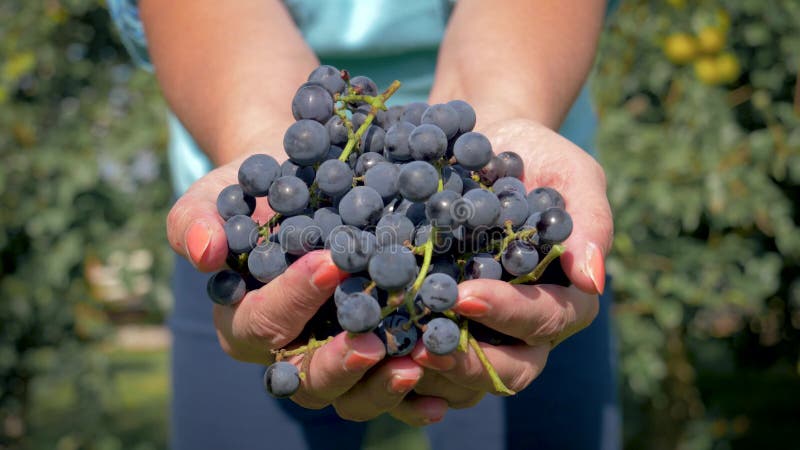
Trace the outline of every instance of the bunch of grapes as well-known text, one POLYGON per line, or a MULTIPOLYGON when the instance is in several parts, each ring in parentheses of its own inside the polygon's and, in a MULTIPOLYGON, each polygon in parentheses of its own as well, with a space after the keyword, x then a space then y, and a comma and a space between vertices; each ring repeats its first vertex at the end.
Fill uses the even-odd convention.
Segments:
POLYGON ((406 356, 421 339, 428 352, 441 355, 472 347, 486 367, 499 392, 507 392, 475 339, 497 344, 513 339, 471 323, 451 311, 458 296, 457 282, 474 279, 504 280, 514 284, 540 282, 549 263, 564 252, 563 242, 573 229, 561 194, 547 186, 527 192, 522 180, 524 170, 522 157, 510 150, 495 155, 488 137, 473 130, 477 118, 472 106, 461 100, 431 105, 419 102, 387 108, 385 102, 401 85, 396 81, 381 94, 373 80, 325 65, 315 69, 295 93, 291 106, 295 121, 285 132, 283 143, 288 158, 282 165, 267 154, 253 154, 239 166, 238 183, 222 189, 216 204, 222 218, 229 248, 228 269, 214 274, 208 282, 208 294, 215 303, 229 306, 242 300, 248 290, 256 289, 279 276, 294 260, 315 249, 329 249, 336 266, 352 275, 337 287, 334 296, 316 313, 292 348, 275 351, 277 362, 268 367, 263 380, 268 391, 278 397, 290 396, 297 390, 304 375, 294 365, 281 360, 290 355, 307 356, 338 333, 376 333, 385 344, 387 357, 406 356), (262 225, 252 219, 257 197, 266 197, 274 215, 262 225))

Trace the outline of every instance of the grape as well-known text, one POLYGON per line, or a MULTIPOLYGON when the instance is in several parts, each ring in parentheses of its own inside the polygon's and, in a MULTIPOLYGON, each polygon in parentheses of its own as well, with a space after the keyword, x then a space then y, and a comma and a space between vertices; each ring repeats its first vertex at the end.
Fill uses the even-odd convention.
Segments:
POLYGON ((404 109, 402 106, 397 105, 390 107, 385 111, 378 111, 384 113, 376 116, 376 121, 380 126, 388 131, 388 129, 399 122, 400 122, 400 117, 404 109))
MULTIPOLYGON (((436 238, 434 242, 434 254, 447 254, 453 247, 455 239, 454 232, 459 232, 464 229, 460 227, 458 228, 447 228, 437 229, 436 238)), ((432 225, 426 221, 419 225, 415 232, 413 244, 418 247, 425 245, 429 239, 432 231, 432 225)))
POLYGON ((254 197, 262 197, 267 195, 269 187, 274 180, 280 176, 281 168, 275 159, 271 156, 263 154, 255 154, 244 160, 239 169, 238 174, 238 180, 243 192, 254 197))
POLYGON ((250 253, 247 261, 248 269, 251 275, 258 280, 264 283, 268 283, 284 272, 288 266, 285 253, 278 244, 271 242, 263 242, 255 247, 250 253))
POLYGON ((346 144, 348 137, 347 129, 341 117, 334 115, 325 123, 325 127, 328 132, 331 145, 342 145, 346 144))
POLYGON ((527 200, 531 214, 538 212, 542 212, 552 207, 563 208, 565 207, 565 202, 559 192, 552 188, 548 187, 540 187, 531 191, 527 196, 527 200))
MULTIPOLYGON (((324 160, 338 159, 341 155, 343 151, 344 150, 340 147, 332 144, 324 160)), ((351 152, 350 156, 353 156, 351 152)))
POLYGON ((512 177, 522 180, 524 173, 524 163, 521 157, 517 153, 510 151, 506 151, 496 155, 503 161, 505 169, 505 176, 512 177))
POLYGON ((339 213, 344 223, 348 225, 352 225, 361 228, 374 224, 379 220, 384 204, 380 194, 373 188, 366 186, 358 186, 348 191, 339 203, 339 213))
POLYGON ((450 309, 455 305, 458 295, 457 281, 448 275, 441 273, 434 273, 428 275, 423 282, 418 294, 424 305, 434 312, 443 312, 450 309))
POLYGON ((363 105, 351 114, 351 119, 352 129, 354 133, 358 130, 365 121, 371 109, 370 105, 363 105))
POLYGON ((351 78, 350 83, 351 87, 355 89, 356 92, 362 95, 372 96, 376 96, 378 94, 378 90, 377 86, 374 81, 369 78, 365 76, 358 76, 351 78))
POLYGON ((314 212, 313 219, 317 227, 319 227, 321 231, 321 237, 324 244, 327 244, 331 232, 337 227, 342 225, 343 223, 336 208, 330 207, 325 207, 319 209, 314 212))
POLYGON ((398 245, 391 245, 380 248, 369 261, 368 269, 370 277, 380 288, 391 291, 403 289, 413 281, 416 275, 417 270, 416 259, 413 254, 408 248, 398 245))
POLYGON ((322 231, 310 217, 303 215, 297 215, 286 219, 281 224, 278 234, 278 238, 282 249, 287 253, 293 255, 300 256, 305 254, 316 248, 320 244, 322 231))
POLYGON ((330 138, 327 130, 323 124, 313 120, 303 119, 294 123, 289 127, 284 135, 283 143, 286 154, 295 164, 302 165, 312 165, 323 160, 327 154, 330 147, 330 138))
POLYGON ((486 253, 482 253, 473 256, 467 263, 464 270, 465 279, 469 280, 474 279, 490 279, 499 280, 502 276, 502 268, 499 262, 497 262, 491 254, 486 253))
POLYGON ((407 241, 411 242, 414 232, 414 224, 405 215, 397 213, 393 213, 384 216, 380 219, 376 227, 375 233, 380 246, 385 246, 393 244, 398 245, 402 245, 407 241))
POLYGON ((501 209, 500 200, 492 193, 482 189, 475 189, 467 192, 463 195, 463 199, 466 205, 471 206, 465 220, 466 224, 469 228, 489 227, 495 225, 500 215, 501 209))
MULTIPOLYGON (((368 287, 371 282, 369 279, 362 277, 355 276, 344 279, 336 288, 334 294, 334 303, 338 306, 347 295, 357 292, 363 292, 368 287)), ((377 300, 378 298, 377 293, 377 289, 372 289, 370 294, 377 300)))
POLYGON ((411 152, 409 148, 409 137, 416 127, 409 122, 399 121, 393 125, 387 130, 384 141, 385 156, 393 161, 407 161, 412 159, 411 152))
POLYGON ((489 162, 482 168, 478 171, 482 184, 491 185, 498 179, 506 176, 505 171, 505 166, 502 160, 496 156, 492 156, 489 162))
POLYGON ((290 160, 286 160, 281 165, 281 176, 293 176, 302 180, 307 186, 311 186, 315 179, 315 171, 313 167, 309 166, 300 166, 294 163, 290 160))
POLYGON ((445 355, 454 352, 458 346, 460 335, 460 330, 457 324, 448 318, 439 317, 431 320, 426 326, 422 339, 426 349, 431 353, 437 355, 445 355))
POLYGON ((360 148, 362 152, 373 152, 382 153, 384 148, 385 136, 385 131, 380 127, 376 125, 370 125, 367 130, 362 136, 360 142, 360 148))
POLYGON ((291 107, 293 115, 296 120, 307 119, 314 120, 324 124, 333 114, 334 104, 331 93, 321 84, 311 82, 303 85, 297 90, 292 100, 291 107))
POLYGON ((385 162, 378 162, 365 172, 364 179, 365 185, 374 189, 378 192, 385 203, 389 202, 397 195, 398 191, 397 185, 398 183, 399 171, 398 167, 391 163, 385 162))
POLYGON ((316 176, 315 180, 320 191, 331 196, 338 196, 344 194, 352 187, 354 174, 350 167, 345 163, 336 159, 329 159, 322 163, 317 170, 316 176))
POLYGON ((337 267, 346 272, 350 273, 354 273, 362 271, 366 269, 370 258, 375 252, 378 246, 377 239, 373 234, 348 225, 343 225, 333 230, 331 234, 328 247, 330 248, 333 262, 337 267))
POLYGON ((447 103, 447 105, 454 109, 457 113, 459 118, 458 125, 458 132, 462 134, 473 130, 476 122, 476 114, 473 108, 467 102, 460 100, 454 100, 447 103))
POLYGON ((409 134, 408 141, 408 147, 412 158, 416 160, 427 161, 431 161, 443 157, 447 146, 447 138, 444 132, 438 126, 431 124, 423 124, 418 126, 409 134))
POLYGON ((455 192, 462 195, 463 189, 463 182, 461 177, 459 173, 449 166, 442 167, 443 189, 455 192))
POLYGON ((501 260, 503 268, 512 275, 519 276, 529 273, 535 269, 539 261, 538 252, 534 246, 526 242, 518 240, 515 240, 510 242, 506 249, 502 254, 501 260))
POLYGON ((213 302, 224 306, 236 304, 243 299, 247 291, 245 282, 241 275, 231 270, 226 269, 216 273, 209 278, 207 285, 207 292, 210 298, 213 302))
POLYGON ((322 85, 332 95, 339 93, 344 93, 346 86, 346 82, 342 79, 340 71, 335 67, 328 65, 321 65, 312 71, 308 78, 308 82, 316 82, 322 85))
POLYGON ((376 333, 383 342, 385 346, 387 355, 391 357, 397 357, 404 356, 410 353, 415 346, 418 339, 418 331, 407 314, 397 312, 389 315, 382 320, 376 331, 376 333))
POLYGON ((452 255, 437 255, 432 258, 429 271, 429 274, 438 273, 446 274, 454 279, 459 279, 461 271, 454 259, 452 255))
POLYGON ((406 105, 403 111, 400 116, 400 120, 408 122, 416 126, 421 125, 421 119, 422 115, 428 107, 428 104, 423 102, 413 102, 406 105))
POLYGON ((274 211, 287 216, 295 215, 301 213, 308 205, 310 194, 307 186, 300 178, 292 176, 282 176, 274 181, 269 189, 268 198, 269 205, 274 211))
POLYGON ((525 196, 520 192, 513 190, 505 190, 496 194, 500 204, 500 214, 497 221, 497 225, 504 228, 506 221, 510 221, 513 228, 515 229, 525 223, 529 216, 528 212, 529 208, 525 196))
POLYGON ((573 224, 571 217, 563 208, 553 207, 542 212, 536 224, 537 234, 540 243, 545 244, 556 244, 564 241, 571 235, 573 224))
POLYGON ((447 139, 454 137, 459 130, 460 118, 458 112, 448 104, 435 104, 428 107, 421 116, 420 124, 430 124, 434 125, 443 131, 447 139))
POLYGON ((437 191, 438 185, 438 173, 435 167, 428 163, 423 161, 414 161, 407 164, 403 165, 400 171, 398 181, 398 187, 400 192, 403 197, 411 201, 418 202, 424 202, 437 191))
POLYGON ((404 215, 416 226, 426 220, 425 207, 424 203, 418 202, 412 202, 404 198, 395 209, 395 212, 404 215))
POLYGON ((492 191, 497 195, 504 191, 515 191, 519 193, 524 197, 526 194, 526 190, 524 184, 517 178, 507 176, 497 179, 492 186, 492 191))
POLYGON ((432 195, 425 203, 425 212, 428 219, 434 226, 441 227, 449 227, 458 226, 460 217, 457 213, 462 206, 459 203, 463 201, 460 194, 447 190, 443 190, 432 195))
POLYGON ((355 175, 360 177, 364 175, 368 170, 378 163, 383 162, 387 162, 384 156, 379 153, 373 152, 364 153, 358 157, 355 167, 355 175))
POLYGON ((217 210, 221 217, 226 220, 236 215, 251 215, 255 209, 256 202, 254 197, 245 193, 240 185, 236 184, 228 186, 221 191, 217 198, 217 210))
POLYGON ((455 158, 461 166, 469 170, 480 170, 490 162, 493 156, 491 143, 483 134, 476 132, 468 132, 457 138, 453 149, 455 158))
POLYGON ((259 237, 258 230, 258 226, 254 220, 250 217, 245 215, 236 215, 227 220, 223 226, 227 240, 228 246, 231 251, 238 254, 250 252, 256 245, 259 237))
POLYGON ((299 388, 301 381, 297 367, 290 363, 285 361, 279 361, 268 366, 264 374, 264 386, 268 393, 277 398, 284 398, 292 396, 299 388))
POLYGON ((378 302, 374 297, 363 292, 354 292, 344 297, 337 305, 337 318, 340 325, 343 329, 352 333, 364 333, 372 330, 377 327, 381 320, 381 308, 378 302))

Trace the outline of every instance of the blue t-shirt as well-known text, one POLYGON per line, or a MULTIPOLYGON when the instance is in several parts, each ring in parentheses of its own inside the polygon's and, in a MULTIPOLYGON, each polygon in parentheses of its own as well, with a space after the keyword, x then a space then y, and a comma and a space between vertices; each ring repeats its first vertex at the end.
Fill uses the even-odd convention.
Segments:
MULTIPOLYGON (((403 83, 402 87, 390 100, 390 105, 426 100, 431 87, 438 49, 454 0, 285 0, 285 3, 307 42, 323 63, 347 69, 354 75, 366 75, 373 79, 381 89, 396 79, 403 83)), ((170 140, 168 152, 173 184, 176 194, 181 194, 195 181, 213 168, 211 163, 176 117, 170 113, 169 118, 170 140)), ((137 0, 108 0, 112 17, 120 31, 123 42, 135 61, 142 67, 153 70, 147 52, 147 45, 138 11, 137 0)), ((588 92, 584 86, 558 132, 591 153, 597 123, 588 92)), ((612 10, 616 0, 610 0, 608 11, 612 10)))

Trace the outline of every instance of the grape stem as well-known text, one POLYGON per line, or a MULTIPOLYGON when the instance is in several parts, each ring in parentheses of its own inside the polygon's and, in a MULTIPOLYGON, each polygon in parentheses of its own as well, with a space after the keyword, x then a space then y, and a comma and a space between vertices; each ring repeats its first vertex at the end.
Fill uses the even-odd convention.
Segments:
POLYGON ((269 236, 271 231, 281 218, 282 217, 280 213, 275 213, 265 224, 258 227, 258 231, 260 236, 264 237, 266 240, 269 236))
MULTIPOLYGON (((505 225, 506 225, 506 235, 500 244, 500 248, 498 252, 495 256, 495 260, 499 261, 509 244, 514 240, 524 240, 529 239, 534 236, 537 232, 536 228, 529 229, 525 229, 518 232, 514 232, 510 221, 507 221, 505 225)), ((495 243, 492 245, 496 246, 498 244, 495 243)))
POLYGON ((282 349, 276 350, 271 350, 272 354, 276 355, 276 361, 279 361, 287 357, 299 355, 305 355, 321 347, 335 338, 330 336, 323 340, 316 340, 314 337, 310 338, 307 345, 300 346, 291 350, 282 349))
POLYGON ((556 244, 552 248, 532 272, 514 279, 509 282, 512 284, 523 284, 537 281, 542 275, 550 263, 564 253, 567 248, 561 244, 556 244))
MULTIPOLYGON (((402 84, 396 79, 383 93, 377 96, 371 96, 355 94, 350 94, 343 96, 337 96, 336 100, 346 103, 356 101, 362 101, 372 106, 370 111, 362 124, 355 133, 351 135, 352 125, 348 128, 348 141, 339 158, 340 161, 347 162, 350 154, 360 140, 371 124, 379 109, 386 110, 385 102, 398 90, 402 84)), ((345 116, 343 119, 347 125, 349 121, 345 116)), ((340 111, 340 118, 344 111, 340 111)))
POLYGON ((513 395, 517 393, 505 386, 493 366, 486 356, 476 339, 469 333, 468 341, 471 348, 472 347, 481 363, 487 371, 489 375, 495 390, 498 394, 513 395))

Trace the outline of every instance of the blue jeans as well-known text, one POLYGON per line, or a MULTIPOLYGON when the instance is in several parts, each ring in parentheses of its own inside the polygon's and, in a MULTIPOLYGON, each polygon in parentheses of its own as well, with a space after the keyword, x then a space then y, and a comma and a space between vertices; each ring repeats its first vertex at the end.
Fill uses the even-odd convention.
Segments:
MULTIPOLYGON (((263 449, 299 450, 304 449, 353 450, 360 449, 367 424, 341 421, 331 407, 318 411, 305 410, 286 400, 275 400, 263 391, 261 380, 264 367, 237 362, 221 351, 212 323, 211 304, 205 291, 208 275, 199 273, 185 260, 177 258, 173 282, 176 302, 175 310, 169 322, 173 336, 171 446, 174 450, 263 449)), ((434 450, 569 449, 620 449, 620 421, 615 374, 616 364, 609 315, 611 299, 608 288, 601 300, 600 314, 589 327, 561 344, 551 353, 544 371, 528 388, 514 396, 506 398, 487 396, 472 409, 449 411, 442 422, 424 428, 434 450)))

